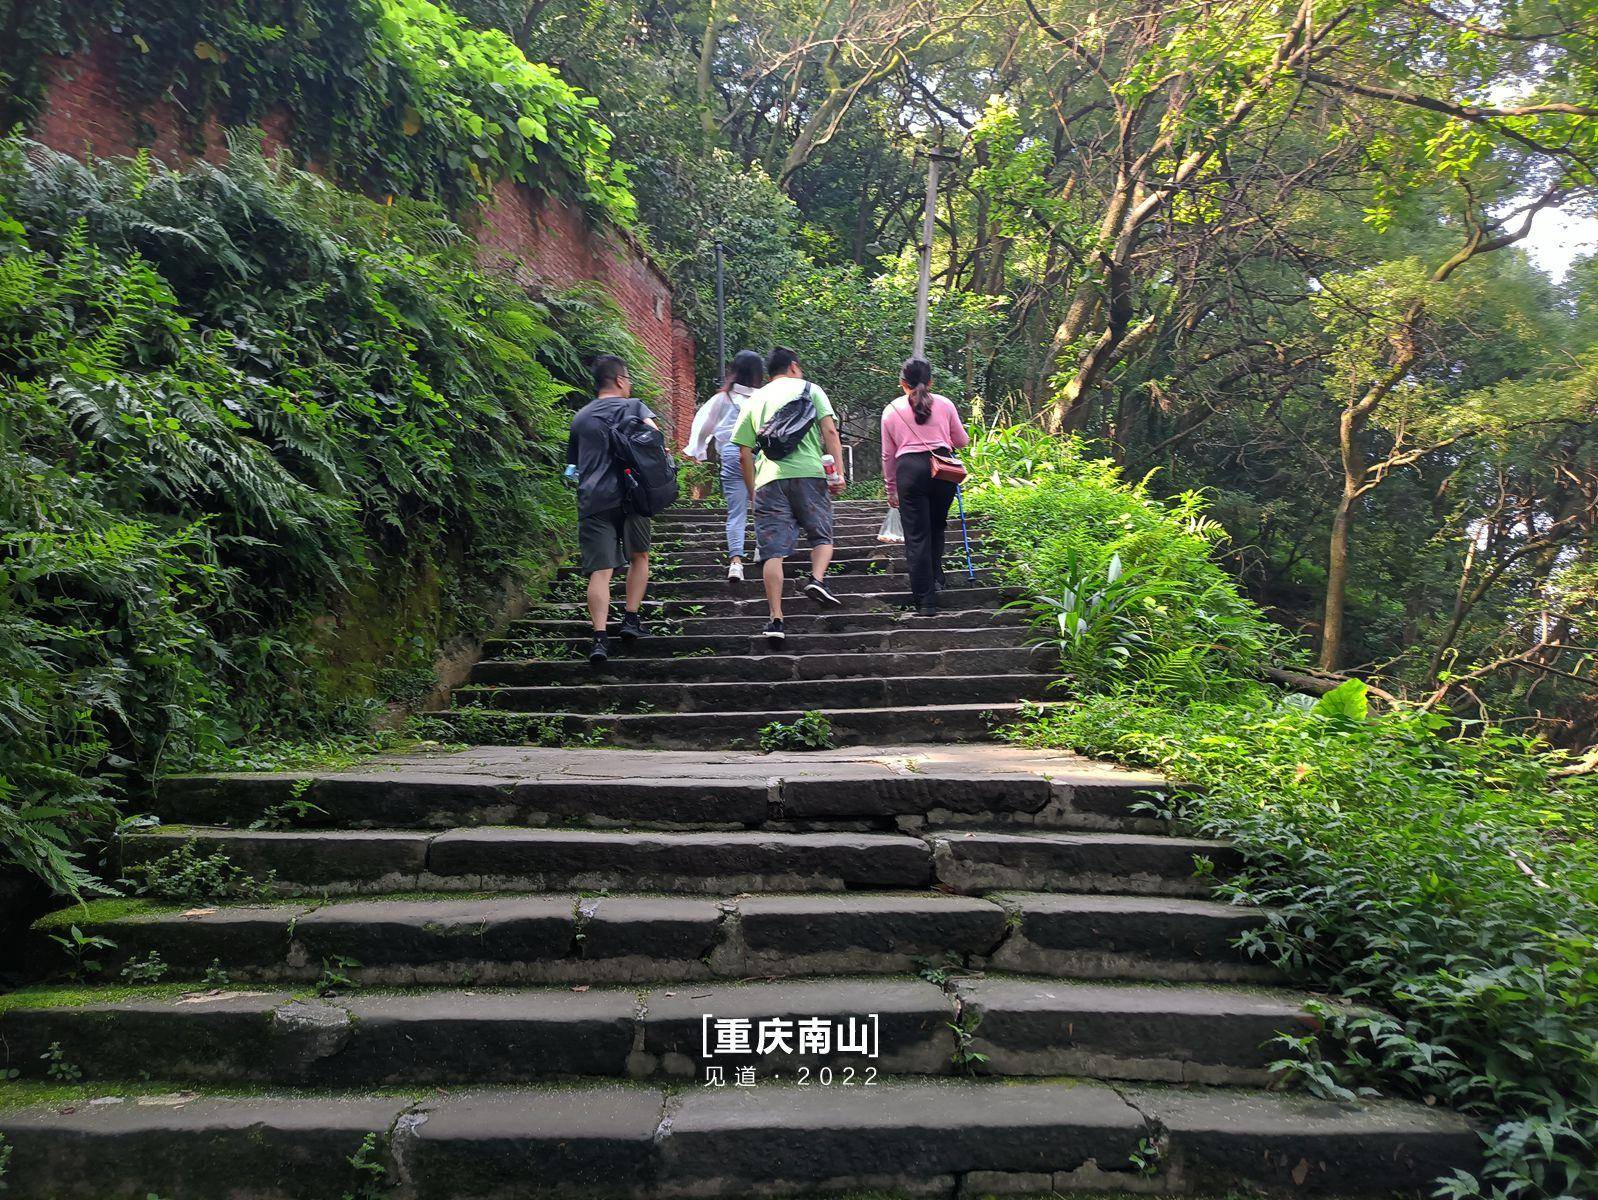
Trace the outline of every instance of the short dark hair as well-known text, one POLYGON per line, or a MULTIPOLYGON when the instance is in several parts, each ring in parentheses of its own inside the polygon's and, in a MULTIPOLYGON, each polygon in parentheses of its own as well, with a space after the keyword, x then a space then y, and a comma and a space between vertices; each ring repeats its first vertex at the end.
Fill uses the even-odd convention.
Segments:
POLYGON ((799 356, 798 352, 788 347, 779 345, 773 348, 766 360, 766 367, 768 375, 775 376, 785 373, 791 366, 799 361, 799 356))
POLYGON ((618 385, 620 377, 631 377, 626 362, 618 356, 609 354, 601 354, 594 359, 591 368, 593 383, 596 392, 610 386, 618 385))

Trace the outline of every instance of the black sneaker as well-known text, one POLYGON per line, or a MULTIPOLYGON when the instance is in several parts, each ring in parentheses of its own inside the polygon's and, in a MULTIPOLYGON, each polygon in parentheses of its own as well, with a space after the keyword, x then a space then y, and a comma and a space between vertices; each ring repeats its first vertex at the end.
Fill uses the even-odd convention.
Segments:
POLYGON ((643 625, 638 612, 626 612, 618 630, 620 636, 628 642, 647 636, 647 631, 643 625))
POLYGON ((785 640, 784 621, 778 618, 772 618, 765 626, 762 631, 763 636, 769 640, 776 641, 785 640))
POLYGON ((935 617, 939 611, 936 594, 932 593, 920 598, 916 606, 918 615, 925 617, 935 617))
POLYGON ((606 663, 609 659, 607 634, 602 633, 595 633, 593 643, 588 656, 590 663, 597 666, 606 663))
POLYGON ((837 606, 841 606, 842 602, 839 598, 826 589, 822 581, 813 575, 803 587, 803 593, 816 602, 837 606))

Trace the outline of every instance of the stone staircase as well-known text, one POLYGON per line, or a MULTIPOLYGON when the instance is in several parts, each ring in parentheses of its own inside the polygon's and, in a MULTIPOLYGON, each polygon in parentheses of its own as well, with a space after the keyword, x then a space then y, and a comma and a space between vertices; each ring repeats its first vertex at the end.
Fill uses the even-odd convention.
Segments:
POLYGON ((870 1191, 952 1197, 1086 1191, 1210 1193, 1237 1185, 1340 1195, 1426 1194, 1434 1177, 1478 1159, 1478 1137, 1456 1116, 1401 1101, 1346 1107, 1271 1088, 1275 1035, 1314 1032, 1311 999, 1235 948, 1272 916, 1209 899, 1209 882, 1236 866, 1229 848, 1165 826, 1142 804, 1163 782, 1149 775, 988 741, 991 726, 1047 692, 1049 657, 1032 649, 997 587, 951 588, 943 617, 906 618, 893 608, 900 564, 874 541, 880 505, 840 505, 843 608, 818 614, 796 599, 782 654, 764 653, 757 582, 727 593, 713 516, 687 512, 663 523, 677 567, 659 587, 655 636, 597 673, 578 658, 586 622, 554 605, 491 646, 453 716, 465 728, 485 710, 535 722, 538 736, 601 736, 603 749, 497 744, 385 757, 340 770, 170 779, 155 803, 166 823, 126 839, 127 862, 163 865, 219 853, 260 882, 250 901, 104 901, 46 918, 32 948, 38 974, 93 967, 90 985, 49 982, 0 998, 0 1071, 74 1086, 0 1112, 11 1200, 216 1200, 223 1198, 725 1197, 870 1191), (842 749, 751 754, 761 728, 822 709, 842 749), (65 954, 70 931, 112 943, 65 954))

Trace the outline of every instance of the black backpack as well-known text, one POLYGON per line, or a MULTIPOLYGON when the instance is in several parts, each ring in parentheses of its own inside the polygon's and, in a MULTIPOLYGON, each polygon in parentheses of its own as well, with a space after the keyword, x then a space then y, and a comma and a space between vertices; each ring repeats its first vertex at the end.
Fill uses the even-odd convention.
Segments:
POLYGON ((756 448, 770 460, 782 460, 793 453, 818 418, 811 396, 811 385, 806 382, 799 396, 786 404, 770 417, 756 433, 756 448))
POLYGON ((679 494, 677 463, 667 449, 663 434, 636 413, 624 412, 610 423, 610 445, 620 484, 623 505, 628 511, 645 516, 657 516, 675 502, 679 494))

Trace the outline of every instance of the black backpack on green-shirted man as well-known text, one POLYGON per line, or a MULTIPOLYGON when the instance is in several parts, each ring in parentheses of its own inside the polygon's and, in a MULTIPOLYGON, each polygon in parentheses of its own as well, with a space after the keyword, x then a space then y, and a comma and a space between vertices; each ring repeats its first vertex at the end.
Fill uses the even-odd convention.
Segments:
POLYGON ((817 420, 817 413, 811 397, 812 387, 807 381, 800 394, 777 410, 758 430, 756 436, 756 447, 767 459, 778 460, 786 458, 794 452, 817 420))
POLYGON ((675 502, 679 495, 677 463, 666 447, 664 435, 641 416, 625 413, 610 422, 610 445, 620 482, 623 506, 627 511, 645 516, 657 516, 675 502))

